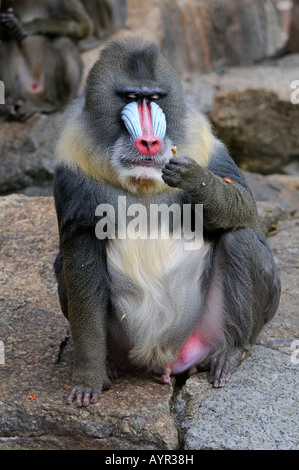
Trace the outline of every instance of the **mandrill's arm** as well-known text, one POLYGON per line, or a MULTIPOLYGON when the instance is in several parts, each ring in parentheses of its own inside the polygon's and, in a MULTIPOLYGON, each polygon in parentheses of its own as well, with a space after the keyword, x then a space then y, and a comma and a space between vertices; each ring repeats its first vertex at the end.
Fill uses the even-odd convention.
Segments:
POLYGON ((88 37, 92 32, 93 27, 92 22, 85 10, 78 0, 61 0, 61 9, 56 11, 53 15, 46 18, 36 18, 31 21, 23 23, 22 26, 26 34, 31 35, 43 35, 51 37, 62 36, 66 36, 76 40, 88 37))
POLYGON ((187 157, 181 157, 173 158, 167 163, 162 171, 163 175, 163 180, 170 186, 181 188, 188 194, 191 204, 203 204, 203 220, 205 229, 210 232, 214 232, 220 230, 231 230, 243 227, 251 227, 255 232, 257 229, 257 211, 255 202, 249 189, 241 175, 237 167, 229 155, 224 145, 219 142, 216 145, 207 168, 201 166, 191 158, 187 157))
POLYGON ((91 402, 96 402, 99 394, 108 384, 108 379, 106 375, 106 344, 108 300, 105 273, 98 253, 95 246, 95 235, 83 233, 71 239, 67 246, 62 247, 63 263, 63 270, 67 292, 68 304, 68 314, 74 346, 73 371, 73 384, 75 385, 68 398, 69 403, 75 399, 78 406, 87 405, 91 402))
POLYGON ((94 217, 94 200, 92 192, 92 185, 89 185, 87 179, 65 169, 57 168, 56 172, 54 189, 60 236, 60 251, 62 255, 62 271, 59 277, 60 291, 62 298, 68 298, 64 313, 68 318, 70 325, 74 347, 73 358, 73 386, 68 398, 68 404, 75 400, 78 406, 86 406, 90 403, 96 402, 100 392, 109 386, 109 382, 106 372, 106 346, 109 287, 107 283, 105 244, 96 238, 94 224, 92 224, 94 217))
POLYGON ((15 16, 12 8, 11 8, 4 12, 0 12, 0 40, 15 40, 20 46, 26 35, 20 24, 18 20, 15 16))

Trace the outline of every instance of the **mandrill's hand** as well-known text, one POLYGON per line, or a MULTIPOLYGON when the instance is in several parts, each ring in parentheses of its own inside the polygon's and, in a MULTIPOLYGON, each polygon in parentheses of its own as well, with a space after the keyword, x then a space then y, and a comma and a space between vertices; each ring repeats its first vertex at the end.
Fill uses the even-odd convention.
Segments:
POLYGON ((206 185, 205 180, 209 179, 209 171, 202 167, 196 162, 192 159, 185 156, 171 158, 162 170, 162 177, 165 183, 172 187, 176 187, 182 189, 188 193, 193 194, 195 190, 197 193, 201 185, 204 189, 206 185))
POLYGON ((26 36, 26 35, 14 13, 12 8, 9 8, 7 11, 0 13, 0 39, 7 40, 14 40, 20 45, 23 40, 26 36))
POLYGON ((230 230, 241 227, 252 227, 256 231, 256 226, 257 214, 255 202, 246 188, 240 184, 236 182, 228 175, 221 177, 213 173, 207 168, 203 167, 189 157, 179 157, 171 158, 162 170, 162 177, 165 183, 172 187, 180 188, 187 193, 191 204, 203 204, 204 225, 205 229, 211 232, 215 232, 219 230, 230 230))

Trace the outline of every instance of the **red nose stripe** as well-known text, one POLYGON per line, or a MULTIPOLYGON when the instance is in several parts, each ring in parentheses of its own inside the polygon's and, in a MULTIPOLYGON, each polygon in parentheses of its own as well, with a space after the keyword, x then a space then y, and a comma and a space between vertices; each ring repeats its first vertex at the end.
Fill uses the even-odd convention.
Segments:
POLYGON ((138 103, 138 109, 140 120, 141 127, 143 136, 150 136, 154 134, 153 131, 152 121, 151 114, 151 105, 149 102, 148 105, 145 99, 144 99, 142 103, 138 103))

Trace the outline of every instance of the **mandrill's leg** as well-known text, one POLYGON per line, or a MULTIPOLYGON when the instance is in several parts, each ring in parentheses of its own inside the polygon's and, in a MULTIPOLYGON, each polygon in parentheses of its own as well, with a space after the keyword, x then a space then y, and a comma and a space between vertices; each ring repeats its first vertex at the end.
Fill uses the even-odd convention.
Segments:
MULTIPOLYGON (((217 286, 222 292, 222 296, 212 291, 213 296, 207 294, 207 302, 216 296, 222 298, 223 332, 218 345, 216 343, 210 364, 209 381, 216 387, 222 387, 229 379, 234 369, 246 355, 265 323, 272 318, 277 309, 280 293, 280 282, 277 270, 271 252, 265 241, 261 237, 257 237, 250 228, 228 232, 222 235, 216 246, 214 262, 214 269, 221 273, 222 284, 217 286)), ((208 304, 205 309, 210 309, 208 304)))

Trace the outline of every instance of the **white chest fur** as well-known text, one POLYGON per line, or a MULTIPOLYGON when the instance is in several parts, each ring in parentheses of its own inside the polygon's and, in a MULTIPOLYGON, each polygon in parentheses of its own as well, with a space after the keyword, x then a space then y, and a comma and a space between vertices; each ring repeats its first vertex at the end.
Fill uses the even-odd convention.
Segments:
POLYGON ((191 329, 199 320, 202 301, 201 285, 207 256, 210 245, 205 243, 197 250, 185 250, 185 240, 162 239, 154 240, 149 239, 121 240, 116 239, 109 242, 107 249, 107 256, 108 270, 111 280, 111 299, 113 307, 114 323, 117 329, 121 326, 131 347, 130 356, 133 361, 139 365, 154 367, 163 367, 171 362, 188 336, 192 333, 191 329))

